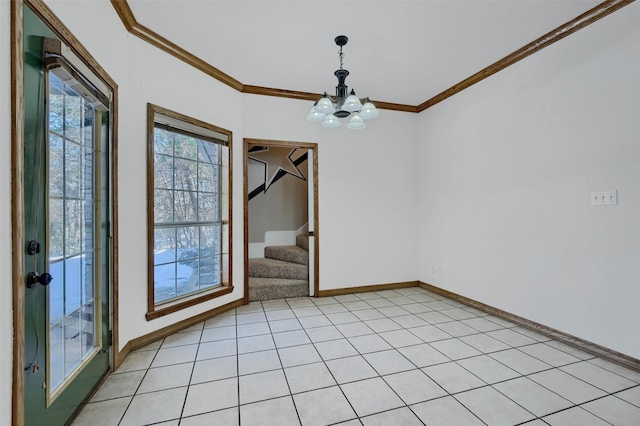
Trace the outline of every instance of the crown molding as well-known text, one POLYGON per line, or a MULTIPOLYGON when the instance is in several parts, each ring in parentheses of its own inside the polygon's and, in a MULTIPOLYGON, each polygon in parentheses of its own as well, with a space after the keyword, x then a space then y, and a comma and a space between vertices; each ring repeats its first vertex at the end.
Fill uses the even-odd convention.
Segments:
POLYGON ((421 112, 481 81, 493 75, 564 38, 635 1, 636 0, 606 0, 581 15, 549 32, 469 77, 421 104, 417 108, 417 112, 421 112))
MULTIPOLYGON (((379 101, 373 101, 378 109, 383 109, 415 113, 419 113, 429 108, 539 51, 570 35, 631 3, 636 0, 606 0, 600 4, 533 41, 424 102, 417 106, 379 101)), ((244 84, 214 67, 208 63, 150 29, 138 23, 126 0, 110 0, 113 6, 126 29, 132 34, 238 91, 244 93, 312 101, 317 100, 322 94, 256 86, 244 84)))

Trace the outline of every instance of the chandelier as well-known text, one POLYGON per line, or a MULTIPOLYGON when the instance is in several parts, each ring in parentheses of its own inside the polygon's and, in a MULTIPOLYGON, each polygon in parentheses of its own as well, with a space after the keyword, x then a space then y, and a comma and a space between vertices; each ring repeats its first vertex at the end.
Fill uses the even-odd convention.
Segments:
POLYGON ((371 102, 368 97, 363 99, 364 105, 356 95, 353 88, 349 94, 348 86, 345 83, 346 78, 349 74, 349 70, 343 69, 343 46, 347 44, 348 40, 348 36, 340 35, 335 38, 336 45, 340 46, 339 56, 340 62, 340 68, 333 73, 338 79, 335 98, 331 97, 325 92, 322 98, 316 101, 309 114, 306 120, 317 122, 322 122, 323 127, 333 128, 338 127, 342 124, 338 118, 346 118, 353 113, 353 116, 347 126, 350 129, 357 130, 366 128, 365 120, 371 119, 378 116, 380 112, 371 102))

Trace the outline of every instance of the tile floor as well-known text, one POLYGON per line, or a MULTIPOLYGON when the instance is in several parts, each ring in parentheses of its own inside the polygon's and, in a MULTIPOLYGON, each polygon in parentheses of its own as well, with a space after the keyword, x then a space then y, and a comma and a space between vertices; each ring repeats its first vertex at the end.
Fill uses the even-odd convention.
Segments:
POLYGON ((419 288, 409 288, 323 298, 305 298, 251 303, 192 327, 131 353, 118 371, 110 376, 77 418, 73 425, 137 425, 158 424, 170 426, 219 425, 350 425, 519 425, 539 426, 640 425, 640 373, 631 371, 516 325, 419 288))

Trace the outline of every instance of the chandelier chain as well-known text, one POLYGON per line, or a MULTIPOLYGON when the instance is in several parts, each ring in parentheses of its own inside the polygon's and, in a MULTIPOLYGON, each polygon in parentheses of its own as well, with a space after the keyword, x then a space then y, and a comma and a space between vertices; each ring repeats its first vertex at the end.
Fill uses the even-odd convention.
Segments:
POLYGON ((344 55, 342 50, 342 46, 340 46, 339 56, 340 62, 340 70, 344 69, 343 68, 343 61, 344 55))

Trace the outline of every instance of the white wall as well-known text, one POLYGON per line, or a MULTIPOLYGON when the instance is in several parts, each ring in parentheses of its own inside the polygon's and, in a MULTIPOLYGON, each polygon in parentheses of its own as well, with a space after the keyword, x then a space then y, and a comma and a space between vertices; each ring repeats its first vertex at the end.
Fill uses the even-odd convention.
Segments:
POLYGON ((0 424, 11 424, 12 362, 12 296, 11 216, 11 124, 10 103, 11 99, 10 64, 10 1, 0 0, 0 51, 2 55, 0 62, 0 123, 0 287, 0 424))
POLYGON ((640 168, 640 55, 640 4, 635 3, 420 114, 419 119, 420 193, 420 280, 432 284, 640 359, 640 168), (619 206, 591 207, 590 192, 618 189, 619 206))
POLYGON ((416 280, 418 274, 417 259, 417 178, 416 115, 385 110, 362 131, 353 131, 346 128, 346 124, 336 129, 325 129, 318 123, 306 122, 305 117, 313 103, 263 96, 243 95, 244 132, 246 137, 318 143, 320 274, 320 290, 416 280))

